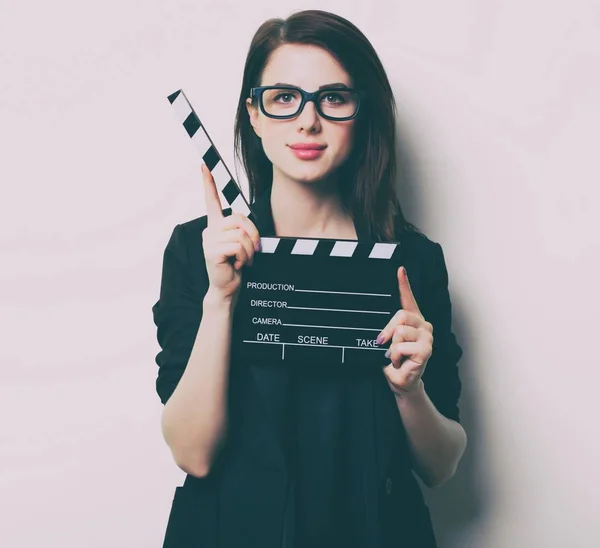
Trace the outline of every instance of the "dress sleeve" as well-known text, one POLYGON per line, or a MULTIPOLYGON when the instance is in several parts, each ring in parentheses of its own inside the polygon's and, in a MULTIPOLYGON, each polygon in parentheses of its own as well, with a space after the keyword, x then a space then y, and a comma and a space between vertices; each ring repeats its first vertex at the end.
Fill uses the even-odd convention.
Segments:
POLYGON ((462 355, 463 351, 451 329, 451 302, 448 289, 448 274, 441 245, 435 242, 435 251, 433 261, 426 281, 426 308, 422 308, 422 312, 426 320, 433 324, 433 350, 422 377, 426 392, 440 413, 450 419, 460 423, 458 402, 461 392, 461 381, 459 376, 458 363, 462 355))
MULTIPOLYGON (((155 385, 160 401, 165 404, 174 391, 183 374, 193 347, 202 316, 202 301, 208 287, 208 279, 205 270, 192 280, 192 274, 183 226, 178 224, 174 229, 165 249, 163 257, 162 274, 159 299, 152 307, 153 319, 157 329, 157 338, 161 349, 154 360, 159 367, 155 385)), ((201 247, 201 241, 197 244, 201 247)))

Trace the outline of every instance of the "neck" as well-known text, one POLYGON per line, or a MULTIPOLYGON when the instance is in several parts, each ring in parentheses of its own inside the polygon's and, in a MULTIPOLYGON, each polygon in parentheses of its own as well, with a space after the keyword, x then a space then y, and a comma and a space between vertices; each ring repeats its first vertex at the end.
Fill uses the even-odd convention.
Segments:
POLYGON ((337 191, 337 183, 333 181, 324 181, 304 183, 277 176, 274 172, 271 194, 271 206, 275 231, 278 236, 285 237, 330 238, 357 239, 354 224, 349 214, 344 210, 337 191))

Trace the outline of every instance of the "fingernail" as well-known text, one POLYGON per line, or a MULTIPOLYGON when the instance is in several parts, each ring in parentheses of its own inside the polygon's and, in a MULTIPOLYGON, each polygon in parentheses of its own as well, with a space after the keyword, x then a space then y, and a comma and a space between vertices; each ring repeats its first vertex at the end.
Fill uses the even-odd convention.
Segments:
POLYGON ((259 240, 255 245, 255 251, 261 251, 261 241, 259 240))
POLYGON ((391 351, 392 350, 388 349, 385 354, 385 358, 389 359, 391 354, 391 351))
POLYGON ((376 340, 376 342, 379 346, 383 342, 385 337, 384 336, 383 334, 379 334, 379 335, 376 340))

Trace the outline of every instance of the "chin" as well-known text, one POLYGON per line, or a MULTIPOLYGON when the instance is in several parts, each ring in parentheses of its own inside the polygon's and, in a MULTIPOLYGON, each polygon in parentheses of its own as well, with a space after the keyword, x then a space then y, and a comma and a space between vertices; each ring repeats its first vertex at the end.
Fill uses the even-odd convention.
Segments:
POLYGON ((306 182, 316 182, 330 175, 333 170, 331 166, 326 163, 305 161, 299 165, 292 165, 285 171, 288 175, 290 177, 296 180, 306 182))
POLYGON ((310 173, 304 172, 290 172, 289 175, 290 178, 299 182, 309 184, 315 184, 326 178, 329 172, 322 170, 317 171, 311 171, 310 173))
POLYGON ((277 161, 271 163, 279 164, 278 171, 286 178, 305 184, 315 184, 328 177, 339 168, 337 161, 332 164, 329 158, 325 157, 312 161, 286 157, 281 158, 273 158, 277 161))

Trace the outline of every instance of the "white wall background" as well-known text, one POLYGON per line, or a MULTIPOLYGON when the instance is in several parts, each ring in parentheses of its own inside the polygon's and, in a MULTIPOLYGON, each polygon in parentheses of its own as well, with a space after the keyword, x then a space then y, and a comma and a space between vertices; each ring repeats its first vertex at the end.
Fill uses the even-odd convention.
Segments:
POLYGON ((294 9, 320 7, 350 18, 369 36, 389 73, 399 103, 398 129, 411 177, 400 190, 408 218, 444 247, 449 270, 455 332, 464 348, 462 416, 470 444, 456 476, 442 488, 427 492, 441 548, 600 547, 597 517, 600 506, 597 330, 599 250, 600 5, 593 0, 567 2, 444 0, 368 2, 276 2, 191 1, 5 2, 0 17, 0 198, 2 373, 0 408, 0 537, 4 547, 138 548, 160 546, 175 486, 183 480, 160 434, 161 405, 154 391, 157 345, 150 309, 158 295, 163 249, 174 225, 204 214, 199 157, 189 143, 165 96, 183 87, 231 166, 235 106, 247 47, 257 26, 269 16, 286 16, 294 9))

